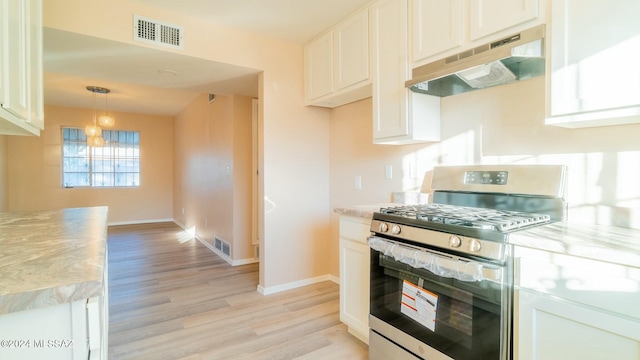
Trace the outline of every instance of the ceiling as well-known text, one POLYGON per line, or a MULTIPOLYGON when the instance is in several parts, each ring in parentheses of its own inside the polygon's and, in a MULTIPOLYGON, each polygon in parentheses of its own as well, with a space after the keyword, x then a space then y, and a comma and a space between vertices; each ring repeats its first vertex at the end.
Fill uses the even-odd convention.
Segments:
MULTIPOLYGON (((86 86, 97 86, 109 88, 108 103, 109 110, 117 111, 174 116, 199 94, 205 93, 222 94, 238 94, 257 98, 258 70, 210 61, 155 49, 96 38, 49 28, 44 28, 44 98, 46 104, 71 107, 93 108, 93 98, 86 86)), ((370 0, 193 0, 186 1, 164 0, 132 0, 138 2, 233 27, 302 44, 307 42, 361 7, 367 4, 370 0)), ((107 99, 97 98, 97 102, 107 99)))

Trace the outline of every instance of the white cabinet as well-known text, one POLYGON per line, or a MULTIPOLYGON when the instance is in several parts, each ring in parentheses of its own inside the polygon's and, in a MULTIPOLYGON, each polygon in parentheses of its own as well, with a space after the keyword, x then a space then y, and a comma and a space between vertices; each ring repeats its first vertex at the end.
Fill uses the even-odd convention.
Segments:
POLYGON ((440 141, 440 99, 432 96, 414 93, 407 89, 404 84, 410 77, 408 54, 407 20, 408 16, 407 0, 379 0, 372 5, 372 29, 373 107, 373 142, 380 144, 401 144, 436 141, 440 141))
POLYGON ((306 97, 309 102, 327 95, 330 95, 333 91, 333 32, 328 32, 305 46, 305 93, 306 97))
POLYGON ((603 0, 553 0, 551 6, 551 20, 548 28, 550 32, 550 50, 547 59, 547 124, 573 128, 580 127, 640 123, 640 29, 640 21, 636 18, 640 10, 640 2, 636 0, 607 1, 603 0))
POLYGON ((39 130, 43 128, 43 84, 42 61, 42 0, 0 0, 0 25, 2 29, 0 37, 0 134, 39 135, 39 130))
POLYGON ((604 262, 530 249, 516 247, 516 270, 514 334, 514 358, 520 360, 553 360, 576 359, 595 360, 604 359, 635 360, 640 358, 640 308, 640 268, 632 268, 604 262))
POLYGON ((469 0, 469 17, 469 30, 470 40, 474 41, 502 30, 514 27, 520 24, 528 22, 537 19, 540 15, 540 2, 546 0, 469 0))
POLYGON ((519 289, 517 297, 519 305, 517 309, 519 327, 515 360, 564 360, 569 359, 592 360, 612 359, 621 360, 635 360, 640 358, 640 322, 631 320, 623 316, 617 316, 606 311, 597 309, 544 294, 519 289))
POLYGON ((312 105, 330 107, 335 107, 371 96, 371 91, 369 41, 369 9, 365 8, 351 16, 305 46, 305 105, 312 105))
POLYGON ((411 34, 412 50, 412 62, 415 63, 421 60, 430 58, 442 52, 460 47, 463 43, 463 30, 462 25, 464 20, 463 13, 464 5, 462 0, 452 0, 448 1, 436 0, 411 0, 410 7, 412 30, 411 34))
POLYGON ((410 14, 411 34, 411 60, 414 68, 449 56, 469 50, 475 47, 541 24, 545 23, 546 0, 411 0, 410 14))
MULTIPOLYGON (((105 323, 100 321, 100 317, 104 314, 103 310, 90 304, 102 303, 103 296, 51 306, 6 314, 0 316, 0 339, 4 342, 0 348, 0 358, 18 360, 44 359, 53 360, 107 359, 107 345, 106 340, 108 329, 105 323)), ((104 320, 109 321, 105 316, 104 320)))
POLYGON ((364 342, 368 343, 369 328, 368 319, 369 312, 370 266, 370 249, 367 243, 367 238, 370 234, 370 219, 347 216, 340 216, 340 320, 346 324, 349 332, 364 342))

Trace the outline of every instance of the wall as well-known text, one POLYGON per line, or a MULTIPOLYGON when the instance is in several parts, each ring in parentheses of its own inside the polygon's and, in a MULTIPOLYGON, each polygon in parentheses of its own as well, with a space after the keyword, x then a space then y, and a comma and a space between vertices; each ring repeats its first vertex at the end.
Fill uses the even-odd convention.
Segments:
POLYGON ((174 118, 174 166, 173 211, 175 219, 186 228, 194 231, 198 238, 213 246, 215 236, 228 243, 231 248, 231 259, 235 262, 245 262, 253 260, 253 249, 251 245, 251 159, 251 98, 239 96, 216 96, 214 103, 209 103, 207 93, 199 96, 174 118))
POLYGON ((7 195, 8 193, 7 184, 7 137, 8 136, 0 135, 0 212, 8 211, 7 206, 7 195))
POLYGON ((100 206, 105 205, 109 206, 109 223, 146 222, 144 221, 172 220, 171 196, 172 186, 172 118, 150 115, 112 112, 116 122, 114 129, 140 131, 141 184, 139 188, 110 188, 105 189, 87 188, 76 188, 66 189, 61 186, 61 126, 85 127, 92 118, 94 109, 86 109, 45 106, 46 126, 40 137, 7 136, 7 211, 45 210, 72 207, 100 206))
MULTIPOLYGON (((597 223, 640 228, 640 187, 636 184, 640 174, 640 142, 636 139, 640 131, 640 125, 627 125, 580 129, 567 129, 544 125, 544 77, 539 77, 531 80, 444 98, 441 103, 441 142, 430 144, 397 146, 371 145, 372 120, 370 99, 333 109, 331 115, 331 207, 386 202, 391 200, 391 191, 419 191, 425 173, 436 165, 481 164, 563 164, 569 167, 568 199, 570 208, 568 221, 580 223, 597 223), (393 165, 394 179, 385 179, 384 168, 387 163, 393 165), (362 190, 354 190, 354 175, 362 175, 362 190)), ((338 217, 333 213, 331 223, 331 236, 334 255, 331 262, 333 275, 338 273, 338 217)))
POLYGON ((89 2, 82 0, 44 1, 44 26, 142 46, 151 46, 133 42, 131 25, 132 13, 183 26, 185 36, 184 49, 178 53, 204 59, 237 65, 262 71, 259 80, 259 114, 260 199, 265 199, 259 203, 261 235, 260 288, 268 292, 284 289, 328 273, 329 269, 325 260, 331 250, 324 245, 329 237, 329 110, 303 106, 303 50, 301 45, 233 29, 200 19, 188 17, 138 2, 122 0, 103 2, 89 2))

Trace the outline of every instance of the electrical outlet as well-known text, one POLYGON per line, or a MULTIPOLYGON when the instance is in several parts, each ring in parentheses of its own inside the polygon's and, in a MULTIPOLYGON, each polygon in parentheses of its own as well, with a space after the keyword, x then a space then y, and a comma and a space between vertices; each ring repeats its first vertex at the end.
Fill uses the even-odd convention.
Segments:
POLYGON ((357 175, 359 176, 355 176, 355 189, 360 190, 362 187, 362 180, 361 176, 357 175))
POLYGON ((386 165, 385 168, 385 178, 388 179, 392 179, 392 165, 386 165))
POLYGON ((208 221, 205 217, 204 222, 205 228, 208 228, 208 221))
POLYGON ((185 209, 183 207, 181 210, 182 215, 186 214, 185 213, 185 209))

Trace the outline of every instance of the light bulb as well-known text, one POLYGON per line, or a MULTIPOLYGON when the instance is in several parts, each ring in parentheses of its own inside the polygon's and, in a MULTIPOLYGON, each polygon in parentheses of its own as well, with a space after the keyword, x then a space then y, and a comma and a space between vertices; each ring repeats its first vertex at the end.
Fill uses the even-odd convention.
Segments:
POLYGON ((104 144, 105 143, 104 138, 103 138, 100 136, 92 136, 87 138, 87 145, 91 147, 102 147, 104 144))
POLYGON ((113 117, 107 114, 106 114, 99 117, 99 124, 102 126, 107 127, 113 127, 115 122, 113 117))
POLYGON ((101 128, 97 126, 91 125, 87 125, 85 128, 85 134, 89 137, 101 136, 102 132, 101 128))

